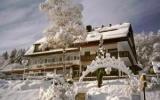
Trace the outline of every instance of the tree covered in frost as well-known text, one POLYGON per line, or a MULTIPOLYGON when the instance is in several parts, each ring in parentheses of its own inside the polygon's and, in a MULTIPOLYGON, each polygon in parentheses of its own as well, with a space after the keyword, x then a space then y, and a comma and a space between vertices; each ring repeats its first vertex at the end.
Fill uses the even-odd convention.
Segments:
POLYGON ((24 56, 25 52, 25 49, 14 49, 10 51, 12 52, 8 53, 7 51, 3 53, 2 54, 0 61, 1 59, 0 63, 1 62, 0 66, 3 66, 4 67, 10 64, 17 63, 18 64, 22 64, 22 60, 24 56))
MULTIPOLYGON (((97 76, 97 82, 98 80, 97 84, 98 82, 97 86, 100 88, 103 82, 102 79, 103 81, 103 77, 105 74, 105 68, 99 68, 97 71, 96 78, 97 76)), ((106 52, 104 51, 106 51, 103 47, 103 37, 101 36, 100 40, 99 43, 100 41, 99 45, 99 49, 97 53, 97 56, 100 58, 105 58, 106 52)))
POLYGON ((0 67, 4 65, 2 64, 4 64, 5 60, 1 55, 0 58, 0 67))
POLYGON ((153 60, 158 59, 154 57, 160 56, 159 55, 159 53, 158 53, 160 49, 160 30, 156 33, 152 33, 154 32, 147 33, 143 32, 138 34, 135 34, 135 42, 136 48, 138 59, 139 62, 141 62, 139 63, 143 65, 143 67, 150 66, 151 66, 152 59, 153 60))
POLYGON ((45 29, 44 34, 45 32, 45 36, 47 39, 47 41, 41 45, 41 49, 44 50, 49 48, 52 49, 59 47, 60 48, 65 46, 66 47, 73 43, 73 41, 77 40, 81 40, 85 38, 86 34, 85 29, 81 20, 82 18, 82 13, 81 13, 83 9, 82 5, 80 4, 75 3, 73 0, 46 0, 46 1, 40 4, 40 10, 46 13, 47 13, 50 23, 49 27, 45 29))
POLYGON ((160 62, 160 43, 154 43, 153 47, 153 51, 154 51, 152 55, 154 55, 152 57, 152 61, 155 61, 160 62))

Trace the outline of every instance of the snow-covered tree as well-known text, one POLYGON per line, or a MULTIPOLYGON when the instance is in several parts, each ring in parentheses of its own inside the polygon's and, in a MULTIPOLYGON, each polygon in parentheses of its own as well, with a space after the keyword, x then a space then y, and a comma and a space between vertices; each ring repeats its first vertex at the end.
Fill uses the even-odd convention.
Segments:
POLYGON ((0 56, 0 67, 2 67, 5 61, 4 57, 0 56))
POLYGON ((12 52, 8 53, 7 51, 3 53, 2 52, 2 56, 0 56, 0 67, 4 68, 8 66, 17 65, 22 65, 22 63, 23 57, 25 53, 25 49, 14 49, 10 51, 12 52))
POLYGON ((157 47, 160 43, 160 31, 156 32, 158 33, 149 32, 151 33, 145 33, 143 32, 135 35, 135 42, 136 48, 138 59, 138 60, 140 63, 141 64, 145 67, 147 66, 151 66, 152 58, 156 56, 155 55, 157 51, 159 48, 160 47, 157 47), (156 51, 155 49, 156 48, 156 51))
POLYGON ((160 62, 160 43, 154 43, 153 47, 153 51, 155 52, 153 52, 152 61, 155 61, 160 62))
MULTIPOLYGON (((97 82, 98 80, 97 84, 98 82, 97 86, 100 88, 103 82, 102 79, 103 81, 103 77, 105 74, 105 68, 99 68, 97 71, 96 77, 97 75, 97 82)), ((101 36, 99 43, 100 41, 99 46, 99 48, 97 54, 98 58, 105 58, 106 53, 104 48, 103 47, 103 37, 101 36)))
POLYGON ((15 61, 15 63, 17 63, 21 64, 22 62, 23 57, 25 53, 25 49, 19 49, 16 54, 15 61))
POLYGON ((73 41, 77 40, 81 40, 85 38, 86 34, 85 29, 81 20, 82 18, 82 13, 83 8, 81 4, 77 4, 74 0, 46 0, 46 1, 40 4, 40 10, 46 13, 47 13, 50 23, 49 27, 44 31, 45 35, 45 36, 47 39, 47 41, 43 43, 42 42, 41 48, 42 50, 49 49, 47 48, 51 49, 58 48, 56 47, 62 48, 66 47, 73 43, 73 41))

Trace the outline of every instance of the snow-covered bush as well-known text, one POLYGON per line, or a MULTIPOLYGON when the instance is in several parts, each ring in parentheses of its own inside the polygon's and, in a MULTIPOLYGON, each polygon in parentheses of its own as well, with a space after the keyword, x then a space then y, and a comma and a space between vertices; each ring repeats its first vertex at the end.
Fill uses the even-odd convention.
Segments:
POLYGON ((40 87, 39 99, 42 100, 74 100, 75 93, 74 91, 73 84, 69 84, 67 81, 66 82, 64 78, 58 75, 54 75, 53 78, 52 85, 50 86, 49 87, 47 90, 45 90, 41 88, 40 87))

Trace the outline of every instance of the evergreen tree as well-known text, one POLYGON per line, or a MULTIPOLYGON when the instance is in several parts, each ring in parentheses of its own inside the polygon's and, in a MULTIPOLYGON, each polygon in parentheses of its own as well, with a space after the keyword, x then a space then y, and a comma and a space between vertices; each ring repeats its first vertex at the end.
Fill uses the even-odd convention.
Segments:
POLYGON ((2 55, 5 60, 7 60, 9 55, 8 56, 8 52, 7 51, 2 54, 2 55))
MULTIPOLYGON (((105 69, 103 68, 99 68, 97 71, 96 76, 97 74, 97 78, 98 84, 96 85, 100 88, 103 82, 102 79, 103 81, 103 77, 105 74, 105 69)), ((103 47, 103 37, 101 36, 100 40, 99 49, 97 53, 98 57, 101 58, 105 58, 105 53, 106 55, 105 49, 103 47)))
POLYGON ((16 56, 17 52, 17 50, 15 49, 13 49, 10 54, 10 63, 14 63, 15 61, 16 56))
POLYGON ((19 49, 16 54, 15 59, 15 63, 17 63, 21 64, 22 62, 23 57, 25 53, 25 49, 19 49))

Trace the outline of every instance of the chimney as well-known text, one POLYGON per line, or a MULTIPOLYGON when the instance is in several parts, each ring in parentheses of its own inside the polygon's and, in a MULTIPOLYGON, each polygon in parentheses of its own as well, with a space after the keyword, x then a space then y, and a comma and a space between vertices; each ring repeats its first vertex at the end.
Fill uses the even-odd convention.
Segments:
POLYGON ((87 25, 86 28, 87 32, 91 32, 92 30, 92 26, 91 25, 87 25))
POLYGON ((111 25, 113 24, 109 24, 109 27, 113 26, 111 25))

